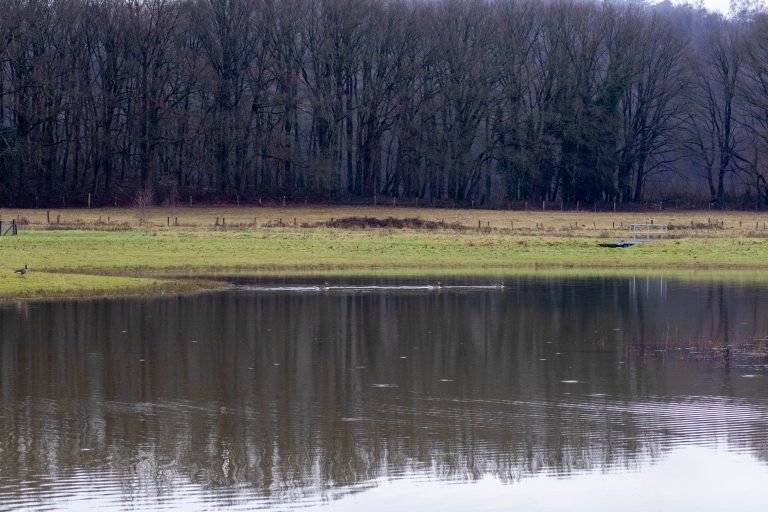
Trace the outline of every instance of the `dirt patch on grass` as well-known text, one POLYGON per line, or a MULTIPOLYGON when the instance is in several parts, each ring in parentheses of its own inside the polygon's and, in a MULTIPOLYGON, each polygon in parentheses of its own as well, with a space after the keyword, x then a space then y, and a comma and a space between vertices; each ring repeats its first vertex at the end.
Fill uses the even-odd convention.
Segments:
POLYGON ((467 227, 458 222, 448 223, 441 221, 431 221, 413 217, 405 218, 396 218, 392 217, 380 218, 366 216, 362 217, 353 216, 308 224, 303 224, 302 227, 322 227, 352 229, 368 229, 372 228, 401 229, 432 230, 447 229, 459 231, 466 231, 467 227))

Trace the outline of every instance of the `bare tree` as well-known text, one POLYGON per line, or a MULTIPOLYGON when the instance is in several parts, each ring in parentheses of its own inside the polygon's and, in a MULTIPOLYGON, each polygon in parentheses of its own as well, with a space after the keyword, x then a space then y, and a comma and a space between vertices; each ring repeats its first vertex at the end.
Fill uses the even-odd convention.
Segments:
POLYGON ((689 58, 694 71, 695 85, 689 99, 689 111, 686 130, 688 135, 686 141, 691 157, 704 169, 712 203, 723 207, 726 198, 725 177, 735 170, 739 127, 737 123, 735 104, 738 85, 741 78, 743 56, 738 28, 717 16, 705 18, 702 29, 703 39, 699 42, 698 54, 689 58))

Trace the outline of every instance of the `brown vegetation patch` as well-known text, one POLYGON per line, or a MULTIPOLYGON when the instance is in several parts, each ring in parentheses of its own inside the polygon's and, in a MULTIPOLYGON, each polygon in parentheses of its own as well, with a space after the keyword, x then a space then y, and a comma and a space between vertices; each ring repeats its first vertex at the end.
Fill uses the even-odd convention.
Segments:
POLYGON ((398 218, 390 217, 382 218, 353 216, 308 224, 303 224, 302 227, 324 227, 350 229, 363 229, 376 228, 399 229, 434 230, 442 229, 461 230, 468 229, 459 222, 447 223, 440 221, 431 221, 413 217, 405 218, 398 218))
POLYGON ((670 358, 683 361, 708 361, 730 363, 741 365, 763 365, 768 364, 768 339, 762 338, 755 340, 749 340, 733 344, 729 344, 713 341, 697 343, 684 343, 634 344, 629 348, 634 353, 642 357, 670 358))

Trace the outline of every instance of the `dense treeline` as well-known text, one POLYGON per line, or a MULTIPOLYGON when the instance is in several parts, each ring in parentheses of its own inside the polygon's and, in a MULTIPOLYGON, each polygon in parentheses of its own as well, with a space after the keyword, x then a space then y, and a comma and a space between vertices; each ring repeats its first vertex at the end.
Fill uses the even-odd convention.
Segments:
POLYGON ((689 6, 584 3, 576 0, 545 2, 534 0, 149 0, 0 0, 0 205, 82 205, 90 193, 97 205, 135 201, 172 202, 190 196, 212 202, 284 197, 294 200, 371 200, 375 196, 394 196, 427 202, 488 205, 524 200, 602 203, 704 198, 715 204, 768 205, 768 168, 763 158, 768 142, 768 17, 753 9, 728 18, 689 6))

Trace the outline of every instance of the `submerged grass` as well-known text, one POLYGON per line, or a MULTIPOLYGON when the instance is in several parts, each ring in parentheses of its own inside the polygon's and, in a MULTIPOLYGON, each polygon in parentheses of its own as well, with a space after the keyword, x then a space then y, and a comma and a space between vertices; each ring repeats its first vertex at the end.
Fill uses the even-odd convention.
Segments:
POLYGON ((254 227, 247 229, 214 229, 198 227, 145 227, 122 230, 21 230, 17 237, 0 237, 0 297, 19 297, 121 293, 148 293, 199 288, 203 285, 196 281, 167 280, 169 276, 212 274, 263 275, 267 274, 384 275, 504 275, 543 271, 588 275, 664 273, 672 275, 725 275, 740 279, 768 278, 768 239, 746 232, 730 232, 726 237, 720 229, 708 237, 697 234, 690 237, 661 240, 625 249, 607 249, 596 246, 600 238, 614 239, 613 233, 583 232, 481 231, 449 229, 352 229, 329 227, 254 227), (26 277, 14 276, 13 269, 27 262, 32 270, 26 277))

